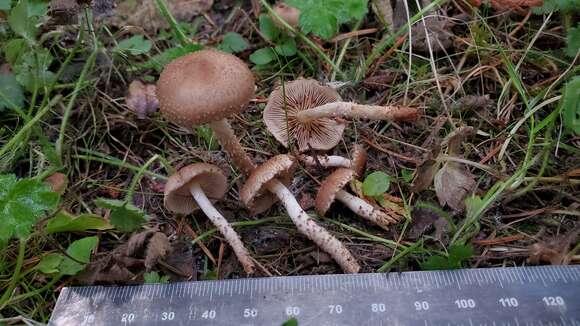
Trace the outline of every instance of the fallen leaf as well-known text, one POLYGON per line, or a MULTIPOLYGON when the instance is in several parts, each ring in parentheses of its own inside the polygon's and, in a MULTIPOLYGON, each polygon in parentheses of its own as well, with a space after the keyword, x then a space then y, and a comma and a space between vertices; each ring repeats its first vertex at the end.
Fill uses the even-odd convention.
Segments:
MULTIPOLYGON (((140 1, 132 0, 126 0, 118 4, 117 9, 117 16, 110 20, 112 24, 119 26, 134 25, 143 28, 149 32, 154 32, 162 28, 167 28, 168 24, 157 8, 154 0, 144 0, 140 1)), ((194 17, 210 9, 213 4, 213 0, 166 0, 167 6, 170 11, 177 21, 189 21, 194 17)))
POLYGON ((48 220, 43 230, 48 234, 63 232, 81 232, 89 230, 105 230, 113 228, 105 219, 99 216, 90 214, 84 214, 77 216, 75 216, 63 210, 61 210, 53 217, 48 220))
POLYGON ((578 243, 580 232, 580 227, 577 226, 565 234, 543 241, 533 244, 528 247, 529 253, 528 261, 532 264, 539 264, 543 262, 547 262, 553 265, 564 265, 569 264, 569 257, 570 247, 575 245, 578 243))
POLYGON ((460 155, 462 151, 461 150, 461 144, 469 137, 475 134, 476 131, 475 128, 469 126, 465 126, 456 129, 447 136, 443 142, 444 146, 446 143, 448 147, 448 155, 460 155))
POLYGON ((466 168, 459 164, 454 162, 446 162, 440 170, 435 174, 434 182, 435 190, 441 206, 447 205, 457 211, 463 211, 465 207, 464 199, 473 191, 476 183, 474 177, 466 168))
POLYGON ((134 80, 129 86, 128 93, 125 99, 128 109, 136 114, 138 118, 143 119, 154 113, 158 110, 159 104, 156 94, 156 86, 153 84, 145 84, 138 80, 134 80))
MULTIPOLYGON (((78 17, 81 12, 81 5, 79 5, 79 1, 71 0, 52 0, 49 6, 48 15, 51 17, 50 24, 55 25, 69 25, 78 23, 78 17)), ((114 14, 115 2, 114 0, 93 0, 88 2, 91 6, 93 16, 98 19, 111 16, 114 14)))
POLYGON ((432 210, 428 208, 424 207, 419 208, 415 207, 412 212, 411 217, 413 219, 406 237, 410 240, 416 240, 420 238, 424 234, 428 232, 432 227, 435 221, 436 221, 440 218, 438 214, 432 210))
POLYGON ((429 16, 424 19, 425 24, 423 24, 423 20, 419 20, 411 29, 412 36, 412 45, 413 51, 424 53, 429 53, 429 46, 434 53, 436 53, 453 48, 455 35, 450 30, 450 28, 453 24, 449 18, 445 18, 429 16))
POLYGON ((170 244, 168 239, 166 235, 160 232, 155 232, 151 237, 148 242, 148 243, 145 255, 145 261, 144 263, 147 270, 149 271, 159 260, 164 258, 170 248, 170 244))
POLYGON ((54 192, 58 193, 62 195, 65 191, 68 184, 68 179, 66 175, 62 173, 58 172, 57 172, 44 179, 44 182, 50 186, 53 192, 54 192))
POLYGON ((488 95, 468 95, 461 98, 451 105, 451 110, 464 111, 476 111, 485 110, 492 106, 493 102, 488 95))
POLYGON ((146 247, 146 243, 148 240, 156 231, 152 230, 148 230, 138 233, 132 235, 127 242, 127 245, 125 255, 128 256, 134 256, 132 257, 141 256, 144 252, 146 247))
POLYGON ((196 266, 194 260, 193 252, 190 240, 180 239, 171 243, 171 247, 164 260, 166 264, 172 267, 179 274, 175 275, 172 270, 167 272, 172 275, 174 280, 187 280, 193 278, 195 275, 196 266))
POLYGON ((412 187, 414 192, 420 192, 426 190, 432 184, 435 174, 439 168, 440 164, 436 159, 439 154, 440 154, 441 148, 439 144, 436 144, 426 155, 423 159, 422 163, 418 166, 415 173, 415 177, 413 181, 412 187))

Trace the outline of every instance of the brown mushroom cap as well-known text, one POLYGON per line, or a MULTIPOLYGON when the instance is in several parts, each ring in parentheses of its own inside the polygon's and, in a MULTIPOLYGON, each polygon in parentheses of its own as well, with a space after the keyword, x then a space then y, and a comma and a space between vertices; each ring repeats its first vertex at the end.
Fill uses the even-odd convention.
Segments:
POLYGON ((246 181, 240 192, 240 198, 243 204, 247 207, 255 210, 254 205, 254 199, 258 197, 263 191, 268 191, 264 188, 268 182, 274 179, 277 179, 281 182, 286 185, 290 183, 293 177, 296 164, 294 158, 289 155, 282 154, 273 157, 255 169, 246 181))
POLYGON ((328 150, 336 146, 341 139, 346 126, 344 122, 329 118, 322 118, 306 123, 302 123, 296 119, 296 113, 305 110, 333 102, 341 101, 340 95, 330 87, 321 85, 314 79, 299 79, 285 83, 284 90, 287 99, 284 101, 282 86, 277 87, 271 94, 263 114, 264 121, 268 129, 281 144, 288 148, 288 126, 290 137, 295 140, 300 151, 308 150, 309 146, 319 150, 328 150))
MULTIPOLYGON (((289 25, 293 27, 298 27, 299 21, 301 11, 294 7, 288 5, 282 2, 278 2, 273 8, 273 11, 285 21, 289 25)), ((272 19, 275 25, 281 28, 283 26, 281 22, 274 16, 272 19)))
POLYGON ((190 193, 190 187, 194 182, 198 183, 203 190, 206 196, 211 200, 217 200, 222 198, 226 192, 228 187, 227 179, 220 168, 210 164, 202 163, 197 163, 186 166, 170 176, 165 186, 164 195, 164 205, 167 209, 176 213, 189 214, 198 208, 197 204, 190 193))
POLYGON ((358 177, 362 176, 367 160, 367 152, 363 145, 356 144, 353 146, 353 150, 351 164, 351 168, 355 173, 358 177))
POLYGON ((355 173, 352 169, 344 168, 338 168, 323 181, 320 187, 315 200, 315 209, 318 214, 322 216, 326 213, 335 199, 336 194, 349 182, 355 177, 355 173))
POLYGON ((162 113, 167 119, 176 124, 186 128, 219 120, 243 111, 254 94, 254 78, 252 73, 244 62, 233 55, 215 50, 202 50, 177 58, 166 66, 161 74, 157 83, 157 95, 162 113))

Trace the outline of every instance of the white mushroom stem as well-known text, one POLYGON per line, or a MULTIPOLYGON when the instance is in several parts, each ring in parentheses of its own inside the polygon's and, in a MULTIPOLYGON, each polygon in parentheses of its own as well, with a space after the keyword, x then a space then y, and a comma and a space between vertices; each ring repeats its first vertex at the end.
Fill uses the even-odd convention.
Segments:
POLYGON ((336 156, 332 155, 330 156, 324 155, 315 157, 306 155, 300 155, 299 158, 305 165, 310 166, 317 166, 319 165, 323 167, 338 167, 351 168, 352 161, 348 159, 341 156, 336 156))
POLYGON ((332 257, 342 268, 346 273, 357 273, 360 269, 360 267, 352 255, 342 243, 325 229, 312 220, 310 216, 304 211, 296 200, 294 196, 287 187, 277 180, 272 180, 267 185, 267 189, 276 195, 285 207, 290 217, 300 232, 304 234, 332 257))
POLYGON ((355 213, 358 215, 375 224, 382 227, 386 227, 389 225, 397 222, 397 220, 390 216, 386 213, 374 207, 362 199, 347 192, 343 190, 339 190, 336 194, 335 198, 341 202, 355 213))
POLYGON ((255 269, 255 265, 248 252, 236 231, 231 226, 227 220, 223 216, 214 206, 205 194, 203 190, 198 183, 193 183, 190 188, 190 192, 199 207, 216 227, 224 237, 226 241, 232 248, 238 259, 247 273, 253 273, 255 269))
POLYGON ((244 176, 248 177, 256 167, 242 146, 229 123, 226 119, 223 119, 210 123, 210 124, 215 136, 225 152, 229 154, 232 161, 240 170, 244 176))
POLYGON ((383 106, 363 105, 351 102, 332 102, 313 108, 301 111, 296 114, 296 117, 300 122, 305 123, 321 118, 336 118, 340 117, 351 118, 359 118, 371 120, 411 121, 416 120, 418 114, 417 109, 403 106, 383 106))

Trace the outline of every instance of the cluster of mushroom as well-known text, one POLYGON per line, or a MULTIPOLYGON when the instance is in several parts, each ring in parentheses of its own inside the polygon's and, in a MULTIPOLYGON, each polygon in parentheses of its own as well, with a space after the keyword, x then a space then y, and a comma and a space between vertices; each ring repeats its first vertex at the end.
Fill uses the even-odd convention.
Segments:
MULTIPOLYGON (((176 59, 165 67, 157 83, 157 94, 162 114, 173 123, 188 129, 207 123, 224 150, 247 179, 240 192, 241 203, 255 215, 264 212, 279 200, 300 232, 305 235, 326 252, 348 273, 356 273, 361 269, 355 258, 344 245, 303 210, 288 187, 292 180, 296 166, 301 162, 306 165, 320 164, 324 166, 337 168, 322 184, 316 200, 316 211, 323 216, 335 199, 343 203, 358 215, 383 227, 396 222, 398 218, 341 189, 352 179, 363 174, 367 154, 361 146, 356 146, 351 159, 335 156, 312 157, 303 155, 286 154, 274 156, 259 166, 255 165, 239 142, 227 120, 230 116, 243 112, 255 93, 254 76, 243 61, 232 55, 214 50, 202 50, 176 59)), ((342 119, 353 117, 386 120, 412 120, 417 118, 417 110, 408 107, 370 106, 343 101, 336 91, 313 80, 299 79, 284 84, 273 91, 264 112, 264 120, 269 130, 279 142, 288 147, 295 143, 300 152, 308 149, 328 150, 336 146, 341 139, 347 123, 342 119)), ((212 203, 224 195, 227 189, 227 179, 218 167, 204 163, 196 163, 183 168, 170 177, 165 189, 165 207, 171 211, 186 214, 200 208, 216 226, 230 245, 247 273, 255 272, 255 263, 235 231, 212 203)))

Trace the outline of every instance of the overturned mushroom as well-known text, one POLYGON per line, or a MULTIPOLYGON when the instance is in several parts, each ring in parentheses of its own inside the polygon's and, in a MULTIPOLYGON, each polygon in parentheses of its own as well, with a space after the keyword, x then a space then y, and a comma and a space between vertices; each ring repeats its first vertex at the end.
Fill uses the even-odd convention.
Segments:
POLYGON ((345 127, 345 122, 338 119, 342 117, 371 119, 378 120, 411 121, 416 119, 418 114, 416 109, 402 106, 374 106, 364 105, 348 102, 343 102, 339 94, 330 87, 319 84, 316 80, 308 79, 300 79, 286 83, 275 89, 271 94, 264 112, 264 120, 268 129, 280 143, 288 147, 289 139, 296 140, 299 151, 304 151, 310 149, 327 150, 336 146, 340 140, 345 127))
POLYGON ((294 159, 288 155, 277 155, 264 163, 255 170, 247 180, 240 192, 240 197, 242 201, 247 207, 251 207, 256 196, 266 190, 274 193, 285 207, 291 219, 294 223, 299 231, 305 235, 331 256, 342 268, 345 272, 352 273, 356 273, 361 269, 353 256, 343 244, 326 230, 315 222, 299 205, 294 196, 284 184, 277 179, 280 178, 287 179, 292 176, 295 165, 294 159))
POLYGON ((214 165, 202 163, 198 163, 184 167, 170 177, 166 184, 164 194, 164 204, 167 209, 176 213, 187 214, 191 213, 198 208, 202 210, 224 237, 226 241, 232 248, 238 259, 247 273, 253 273, 255 269, 255 265, 243 243, 236 232, 224 217, 214 206, 211 202, 222 198, 227 190, 227 180, 222 171, 214 165))
POLYGON ((332 167, 340 167, 353 169, 357 175, 361 175, 364 171, 364 167, 366 163, 367 155, 366 151, 363 146, 359 145, 354 145, 353 147, 352 160, 341 156, 331 155, 321 155, 313 156, 303 155, 299 155, 299 160, 307 166, 319 166, 327 168, 332 167))
MULTIPOLYGON (((251 159, 244 150, 226 118, 245 110, 250 100, 254 95, 255 85, 252 73, 244 62, 238 58, 230 54, 214 50, 202 50, 177 58, 167 65, 161 74, 157 83, 157 93, 161 113, 170 121, 187 129, 191 129, 196 126, 208 123, 218 141, 244 175, 248 176, 255 167, 251 159)), ((267 193, 260 200, 259 208, 265 210, 275 202, 272 196, 267 193)))
POLYGON ((356 214, 379 226, 384 228, 399 221, 385 212, 376 208, 362 199, 349 193, 341 189, 353 179, 356 174, 354 170, 345 168, 338 168, 322 182, 315 201, 315 209, 319 215, 324 216, 335 199, 341 202, 356 214))

